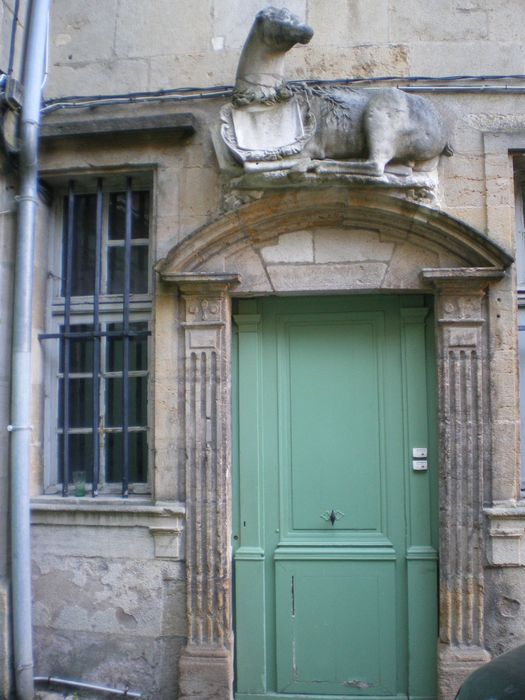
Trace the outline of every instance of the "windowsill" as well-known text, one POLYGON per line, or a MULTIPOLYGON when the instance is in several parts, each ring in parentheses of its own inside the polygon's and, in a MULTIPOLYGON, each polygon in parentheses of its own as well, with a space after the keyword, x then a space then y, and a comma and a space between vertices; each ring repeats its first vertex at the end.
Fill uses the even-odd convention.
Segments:
POLYGON ((95 525, 121 527, 139 526, 148 527, 166 527, 171 523, 178 526, 184 520, 185 512, 185 506, 179 502, 171 501, 160 501, 154 502, 149 498, 142 496, 131 496, 126 499, 117 496, 105 495, 94 498, 90 496, 82 497, 64 497, 53 495, 42 495, 30 499, 32 525, 82 525, 91 526, 95 525))

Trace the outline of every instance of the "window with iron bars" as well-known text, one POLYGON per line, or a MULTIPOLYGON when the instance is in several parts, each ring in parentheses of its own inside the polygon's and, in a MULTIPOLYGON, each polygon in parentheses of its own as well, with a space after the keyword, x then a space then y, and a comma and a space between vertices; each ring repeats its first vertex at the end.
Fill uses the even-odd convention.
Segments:
POLYGON ((82 484, 92 494, 119 492, 123 495, 148 492, 148 415, 151 297, 150 224, 150 191, 140 178, 129 178, 108 180, 98 179, 93 189, 85 182, 70 181, 58 204, 58 218, 61 223, 60 243, 55 258, 54 290, 49 317, 50 332, 41 335, 48 367, 49 386, 46 413, 49 439, 47 449, 48 475, 46 493, 61 491, 62 495, 82 495, 82 484))

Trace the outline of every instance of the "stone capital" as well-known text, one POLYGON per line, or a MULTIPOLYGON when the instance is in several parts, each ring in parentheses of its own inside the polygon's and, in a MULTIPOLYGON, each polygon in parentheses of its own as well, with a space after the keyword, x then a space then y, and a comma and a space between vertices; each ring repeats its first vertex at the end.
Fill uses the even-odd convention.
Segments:
POLYGON ((161 277, 162 281, 176 285, 184 297, 204 295, 209 295, 222 296, 230 289, 240 283, 240 275, 233 273, 220 273, 192 272, 180 273, 167 271, 161 273, 161 277))

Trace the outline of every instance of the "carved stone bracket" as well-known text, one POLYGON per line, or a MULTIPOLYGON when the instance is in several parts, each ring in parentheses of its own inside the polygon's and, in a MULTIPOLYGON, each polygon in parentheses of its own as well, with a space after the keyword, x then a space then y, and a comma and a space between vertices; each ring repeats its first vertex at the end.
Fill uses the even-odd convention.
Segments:
POLYGON ((187 521, 186 540, 187 644, 180 662, 180 698, 226 698, 231 696, 232 680, 231 566, 230 559, 231 498, 230 491, 231 449, 230 426, 230 301, 227 290, 239 281, 237 275, 205 275, 198 273, 166 276, 165 280, 177 283, 184 302, 184 309, 181 320, 185 347, 184 388, 185 413, 186 497, 187 521))
POLYGON ((436 315, 437 321, 440 465, 440 674, 440 697, 449 697, 469 672, 490 658, 484 647, 484 603, 483 476, 490 450, 490 420, 488 394, 488 348, 486 324, 486 288, 491 280, 501 279, 503 271, 481 268, 423 270, 422 277, 436 286, 436 315))

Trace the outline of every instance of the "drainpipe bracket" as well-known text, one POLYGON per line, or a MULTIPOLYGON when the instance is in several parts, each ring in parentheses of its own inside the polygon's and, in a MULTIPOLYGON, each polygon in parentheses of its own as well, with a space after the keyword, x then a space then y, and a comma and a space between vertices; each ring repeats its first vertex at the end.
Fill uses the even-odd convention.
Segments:
POLYGON ((26 202, 30 202, 34 203, 38 205, 39 201, 37 197, 34 197, 30 195, 15 195, 14 199, 17 203, 26 202))
POLYGON ((8 76, 5 82, 5 87, 4 100, 10 109, 16 112, 21 110, 23 102, 23 88, 20 82, 11 76, 8 76))

